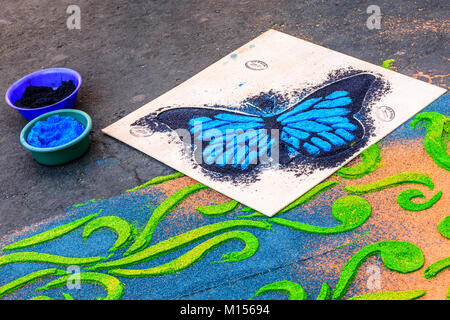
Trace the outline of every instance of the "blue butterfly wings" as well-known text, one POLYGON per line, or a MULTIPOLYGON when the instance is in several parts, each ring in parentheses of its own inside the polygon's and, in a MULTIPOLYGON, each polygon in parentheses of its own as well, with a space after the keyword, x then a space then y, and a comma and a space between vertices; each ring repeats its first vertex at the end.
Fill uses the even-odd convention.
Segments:
POLYGON ((352 132, 358 131, 358 125, 351 122, 352 113, 352 109, 348 108, 352 101, 347 91, 336 91, 331 94, 323 98, 312 98, 300 103, 291 110, 280 115, 277 119, 282 126, 281 140, 288 144, 289 153, 295 155, 299 153, 306 153, 312 156, 319 156, 334 151, 347 145, 354 141, 356 136, 352 132))
POLYGON ((285 164, 298 157, 315 159, 338 154, 343 151, 348 150, 364 136, 364 127, 354 116, 361 108, 367 92, 375 79, 372 74, 362 73, 338 81, 328 85, 316 91, 292 106, 276 114, 255 112, 252 114, 216 108, 175 108, 164 111, 158 114, 156 120, 165 124, 173 130, 184 129, 190 132, 192 145, 200 146, 196 159, 200 159, 199 164, 210 169, 228 169, 247 170, 260 164, 262 159, 274 158, 273 150, 277 150, 277 160, 281 164, 285 164))
POLYGON ((209 140, 209 144, 203 149, 203 157, 206 164, 210 165, 214 164, 221 167, 229 165, 235 168, 240 167, 243 171, 253 164, 257 164, 258 160, 270 156, 270 152, 273 141, 267 133, 265 122, 263 118, 232 113, 220 113, 212 117, 202 117, 194 118, 189 121, 190 128, 190 132, 193 136, 195 141, 202 143, 209 140))

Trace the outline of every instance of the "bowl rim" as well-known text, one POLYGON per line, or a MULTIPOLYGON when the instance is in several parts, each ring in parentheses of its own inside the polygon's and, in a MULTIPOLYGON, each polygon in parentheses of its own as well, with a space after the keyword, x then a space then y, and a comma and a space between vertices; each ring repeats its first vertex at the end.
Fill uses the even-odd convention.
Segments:
POLYGON ((63 150, 68 148, 78 143, 88 135, 92 128, 92 120, 90 116, 85 112, 80 110, 74 109, 60 109, 43 114, 30 121, 22 130, 20 134, 20 142, 24 148, 32 152, 47 153, 63 150), (48 117, 56 114, 60 114, 63 113, 76 113, 80 114, 86 118, 87 122, 85 129, 81 135, 65 144, 59 146, 46 148, 41 148, 30 145, 27 141, 25 136, 25 132, 30 128, 34 126, 37 122, 42 120, 44 117, 48 117))
POLYGON ((39 70, 26 75, 21 78, 12 84, 8 89, 5 94, 5 100, 8 105, 14 109, 24 111, 36 111, 41 110, 52 107, 67 100, 77 93, 81 86, 82 82, 82 78, 80 74, 76 71, 72 69, 68 68, 47 68, 45 69, 39 70), (17 106, 10 100, 9 96, 11 91, 21 83, 25 81, 29 77, 35 75, 41 74, 42 73, 57 72, 59 71, 66 71, 73 74, 78 80, 78 84, 75 89, 70 95, 63 99, 53 104, 38 108, 22 108, 17 106))

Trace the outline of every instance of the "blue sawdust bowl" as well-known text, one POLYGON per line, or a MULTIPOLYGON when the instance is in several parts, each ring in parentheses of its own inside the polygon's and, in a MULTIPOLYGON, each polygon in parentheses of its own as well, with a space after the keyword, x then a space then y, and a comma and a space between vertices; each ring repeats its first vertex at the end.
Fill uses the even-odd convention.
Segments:
POLYGON ((90 144, 89 133, 92 127, 92 120, 88 114, 79 110, 59 110, 47 113, 33 120, 25 126, 20 135, 20 141, 23 147, 31 152, 34 158, 38 163, 51 166, 64 164, 81 157, 87 150, 90 144), (36 147, 29 144, 27 139, 30 132, 37 122, 44 121, 55 115, 58 115, 64 117, 70 117, 78 121, 84 127, 84 131, 76 138, 62 145, 46 148, 36 147))

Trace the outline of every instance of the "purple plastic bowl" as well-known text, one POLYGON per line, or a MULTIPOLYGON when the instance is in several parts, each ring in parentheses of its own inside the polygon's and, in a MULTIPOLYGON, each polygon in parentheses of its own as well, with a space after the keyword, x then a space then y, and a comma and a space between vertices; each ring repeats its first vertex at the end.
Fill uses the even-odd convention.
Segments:
POLYGON ((82 82, 80 74, 73 70, 66 68, 51 68, 38 71, 30 74, 15 82, 7 91, 5 97, 6 103, 19 112, 25 119, 30 120, 48 112, 63 109, 69 109, 73 108, 76 102, 78 92, 82 82), (72 80, 76 88, 74 92, 63 100, 51 105, 39 108, 21 108, 13 104, 18 100, 20 100, 28 86, 46 86, 56 88, 60 86, 63 81, 68 81, 72 80))

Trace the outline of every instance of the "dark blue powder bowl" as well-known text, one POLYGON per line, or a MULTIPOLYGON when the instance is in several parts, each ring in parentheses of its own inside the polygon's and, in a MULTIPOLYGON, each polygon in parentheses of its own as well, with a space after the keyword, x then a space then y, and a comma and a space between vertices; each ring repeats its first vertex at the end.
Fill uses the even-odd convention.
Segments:
POLYGON ((20 139, 22 146, 31 152, 35 160, 39 163, 50 166, 60 165, 76 159, 82 156, 87 150, 90 144, 89 133, 92 127, 92 121, 90 116, 85 112, 78 110, 64 109, 66 110, 59 110, 47 113, 36 118, 27 124, 21 132, 20 139), (27 142, 28 135, 35 124, 39 121, 44 121, 54 115, 59 115, 65 117, 72 117, 81 123, 85 129, 82 134, 73 140, 63 145, 57 146, 58 147, 44 148, 34 147, 27 142))
POLYGON ((69 109, 73 108, 76 102, 78 92, 82 82, 80 74, 73 70, 66 68, 52 68, 38 71, 30 74, 15 82, 7 91, 5 97, 7 104, 20 113, 26 120, 32 120, 37 117, 48 112, 61 109, 69 109), (74 92, 64 99, 54 104, 39 108, 22 108, 15 105, 15 102, 21 99, 25 91, 28 86, 45 86, 55 88, 59 87, 63 81, 69 81, 72 80, 76 88, 74 92))

